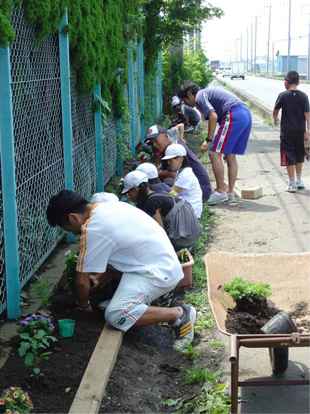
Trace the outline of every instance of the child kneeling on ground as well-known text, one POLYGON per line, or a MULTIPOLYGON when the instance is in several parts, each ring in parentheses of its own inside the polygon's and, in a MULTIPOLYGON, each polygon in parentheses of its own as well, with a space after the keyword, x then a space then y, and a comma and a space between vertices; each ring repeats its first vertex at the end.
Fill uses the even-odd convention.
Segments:
POLYGON ((169 308, 150 306, 153 301, 173 290, 184 276, 177 256, 164 230, 149 216, 135 207, 123 202, 118 202, 93 204, 89 202, 76 192, 64 190, 51 198, 47 210, 47 220, 52 227, 59 226, 65 230, 80 235, 80 252, 77 265, 76 289, 80 308, 86 311, 92 311, 89 301, 91 284, 90 279, 94 273, 103 278, 109 264, 123 275, 117 289, 105 311, 105 318, 108 323, 117 329, 125 332, 134 326, 143 326, 167 322, 175 328, 176 337, 175 348, 182 351, 193 340, 196 311, 194 307, 186 304, 169 308))
POLYGON ((177 195, 182 199, 187 201, 192 207, 197 218, 200 218, 202 213, 203 205, 202 191, 199 182, 192 169, 188 165, 186 157, 186 150, 181 144, 171 144, 166 148, 165 155, 161 160, 167 160, 170 170, 177 173, 175 182, 170 194, 177 195))
POLYGON ((135 170, 127 174, 124 179, 124 188, 122 193, 127 195, 130 201, 134 202, 136 206, 155 219, 165 230, 176 251, 186 248, 191 248, 199 237, 201 230, 200 225, 191 205, 185 200, 170 195, 166 193, 157 193, 152 191, 149 185, 148 178, 143 172, 135 170))

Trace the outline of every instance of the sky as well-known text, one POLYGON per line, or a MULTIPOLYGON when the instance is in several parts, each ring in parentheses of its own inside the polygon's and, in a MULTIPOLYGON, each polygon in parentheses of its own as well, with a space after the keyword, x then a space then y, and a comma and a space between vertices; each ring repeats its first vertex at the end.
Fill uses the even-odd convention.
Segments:
MULTIPOLYGON (((247 40, 247 30, 249 33, 249 52, 251 41, 251 23, 255 27, 255 16, 257 16, 257 57, 263 57, 267 55, 268 46, 268 35, 269 9, 268 5, 271 4, 271 17, 270 56, 274 46, 275 54, 278 50, 281 54, 287 54, 288 44, 289 0, 210 0, 210 3, 223 9, 225 14, 221 19, 215 19, 204 23, 202 33, 202 45, 210 60, 218 59, 227 62, 240 60, 241 50, 243 60, 246 60, 247 40)), ((310 0, 292 0, 291 35, 291 55, 307 55, 308 51, 308 33, 310 21, 310 0)))

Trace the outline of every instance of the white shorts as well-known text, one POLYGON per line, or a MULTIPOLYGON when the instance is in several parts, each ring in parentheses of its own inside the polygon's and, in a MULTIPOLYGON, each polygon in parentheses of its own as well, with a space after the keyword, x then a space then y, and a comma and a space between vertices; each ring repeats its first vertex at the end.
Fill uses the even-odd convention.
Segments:
POLYGON ((174 289, 178 283, 180 279, 174 278, 170 285, 161 287, 157 286, 152 283, 152 276, 146 276, 136 273, 124 273, 118 287, 105 311, 105 319, 109 324, 118 329, 125 332, 131 328, 142 316, 153 301, 174 289))

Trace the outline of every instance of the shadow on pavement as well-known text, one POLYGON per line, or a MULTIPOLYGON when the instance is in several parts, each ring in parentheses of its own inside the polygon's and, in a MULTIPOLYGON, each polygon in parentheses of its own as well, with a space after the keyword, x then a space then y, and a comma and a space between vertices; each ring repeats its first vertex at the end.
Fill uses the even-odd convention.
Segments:
MULTIPOLYGON (((309 385, 289 386, 279 386, 242 387, 240 393, 241 394, 240 414, 309 414, 310 410, 310 389, 309 385)), ((289 366, 286 375, 280 378, 293 379, 302 379, 309 378, 309 368, 305 365, 299 362, 289 361, 289 366)), ((256 380, 264 378, 257 377, 256 380)))
POLYGON ((247 211, 260 212, 264 213, 273 212, 279 210, 279 208, 278 207, 265 204, 262 204, 252 201, 241 200, 238 204, 234 205, 226 204, 225 203, 217 205, 216 208, 219 209, 237 210, 241 212, 249 212, 247 211))

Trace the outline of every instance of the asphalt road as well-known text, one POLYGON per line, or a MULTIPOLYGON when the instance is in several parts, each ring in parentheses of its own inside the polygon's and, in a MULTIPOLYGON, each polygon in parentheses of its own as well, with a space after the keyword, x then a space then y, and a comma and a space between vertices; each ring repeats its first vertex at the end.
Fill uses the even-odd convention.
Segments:
MULTIPOLYGON (((275 102, 279 93, 285 90, 283 81, 250 76, 246 76, 245 80, 237 79, 232 80, 228 77, 222 78, 226 83, 256 98, 268 108, 272 110, 275 102)), ((300 83, 299 89, 308 94, 310 99, 310 84, 304 84, 300 83)))

